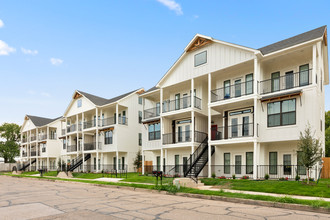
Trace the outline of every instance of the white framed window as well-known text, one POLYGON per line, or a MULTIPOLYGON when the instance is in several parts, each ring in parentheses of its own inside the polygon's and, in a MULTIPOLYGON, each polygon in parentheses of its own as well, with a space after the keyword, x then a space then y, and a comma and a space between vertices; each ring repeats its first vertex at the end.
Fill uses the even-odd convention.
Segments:
POLYGON ((203 64, 207 63, 207 51, 202 51, 204 52, 199 53, 194 56, 194 66, 196 67, 203 64))
POLYGON ((77 106, 78 108, 82 107, 82 99, 78 99, 77 102, 77 106))

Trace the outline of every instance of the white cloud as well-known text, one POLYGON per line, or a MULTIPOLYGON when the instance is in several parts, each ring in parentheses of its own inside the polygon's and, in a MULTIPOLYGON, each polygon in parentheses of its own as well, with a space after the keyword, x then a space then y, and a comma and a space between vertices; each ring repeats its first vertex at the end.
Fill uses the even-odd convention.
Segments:
POLYGON ((179 4, 173 0, 156 0, 165 6, 169 9, 175 11, 177 15, 182 15, 183 13, 182 9, 180 5, 181 4, 179 4))
POLYGON ((4 41, 0 40, 0 55, 10 55, 8 54, 16 51, 16 49, 14 48, 12 48, 7 45, 4 41))
POLYGON ((51 58, 50 61, 52 64, 53 65, 61 65, 63 62, 64 61, 58 58, 51 58))
POLYGON ((4 25, 3 21, 0 19, 0 27, 1 29, 4 25))
POLYGON ((21 51, 25 54, 32 55, 37 55, 38 53, 38 51, 37 50, 33 50, 22 48, 21 47, 21 51))
POLYGON ((50 97, 50 94, 46 92, 42 92, 41 95, 45 97, 50 97))

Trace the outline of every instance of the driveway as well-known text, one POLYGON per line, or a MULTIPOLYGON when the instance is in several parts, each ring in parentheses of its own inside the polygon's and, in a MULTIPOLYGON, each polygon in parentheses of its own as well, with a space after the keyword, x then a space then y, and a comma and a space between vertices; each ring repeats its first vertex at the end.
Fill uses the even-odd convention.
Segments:
POLYGON ((194 219, 291 219, 307 220, 318 219, 330 219, 330 215, 299 211, 294 211, 277 208, 272 208, 219 201, 205 200, 153 193, 138 192, 124 189, 110 188, 93 186, 79 183, 42 181, 23 178, 14 178, 6 176, 0 176, 0 219, 98 219, 194 219))

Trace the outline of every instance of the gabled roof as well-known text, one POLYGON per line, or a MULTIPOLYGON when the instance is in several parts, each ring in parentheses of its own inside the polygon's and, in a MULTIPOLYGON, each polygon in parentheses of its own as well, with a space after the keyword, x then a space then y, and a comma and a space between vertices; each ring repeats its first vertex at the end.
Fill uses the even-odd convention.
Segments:
POLYGON ((26 117, 28 117, 36 127, 39 127, 44 126, 52 122, 57 120, 58 119, 62 117, 58 117, 54 119, 47 118, 35 116, 30 115, 26 115, 26 117))
POLYGON ((146 93, 154 91, 160 88, 157 87, 155 86, 151 88, 144 93, 146 93))
POLYGON ((284 49, 290 47, 303 43, 319 38, 323 37, 324 34, 326 30, 327 26, 324 26, 317 28, 295 36, 269 45, 258 49, 259 50, 265 55, 270 53, 284 49))

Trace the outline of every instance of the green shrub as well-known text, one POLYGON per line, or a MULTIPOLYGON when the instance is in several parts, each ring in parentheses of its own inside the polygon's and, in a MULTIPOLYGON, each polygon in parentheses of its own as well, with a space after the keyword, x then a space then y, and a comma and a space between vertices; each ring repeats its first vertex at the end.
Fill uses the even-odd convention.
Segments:
POLYGON ((216 176, 216 174, 214 173, 212 173, 212 178, 215 178, 216 176))
POLYGON ((295 180, 298 181, 300 180, 300 176, 298 175, 296 175, 295 180))
POLYGON ((236 177, 234 173, 232 176, 232 179, 236 179, 236 177))
POLYGON ((264 177, 267 181, 269 178, 269 174, 265 174, 265 177, 264 177))

